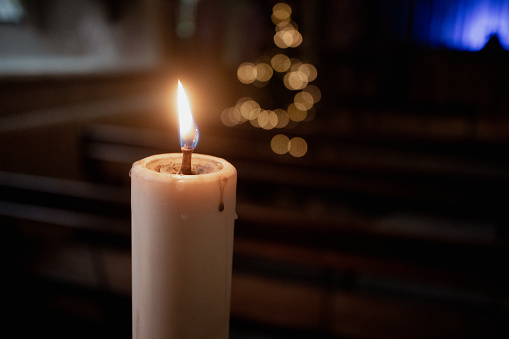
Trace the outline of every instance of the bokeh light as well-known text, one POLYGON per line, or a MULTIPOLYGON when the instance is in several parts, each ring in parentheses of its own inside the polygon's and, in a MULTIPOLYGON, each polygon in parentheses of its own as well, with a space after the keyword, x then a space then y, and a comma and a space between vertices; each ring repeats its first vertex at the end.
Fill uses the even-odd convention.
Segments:
POLYGON ((289 69, 291 65, 291 61, 289 57, 283 54, 277 54, 271 58, 271 65, 274 70, 278 72, 285 72, 289 69))
POLYGON ((256 119, 249 120, 250 124, 254 127, 258 128, 262 128, 261 127, 258 122, 258 114, 256 119))
POLYGON ((247 62, 240 64, 237 70, 237 76, 239 81, 245 84, 249 84, 254 82, 257 78, 257 69, 256 67, 253 63, 247 62))
POLYGON ((294 103, 296 107, 300 110, 306 111, 312 108, 314 104, 314 101, 312 95, 307 92, 304 91, 297 93, 294 98, 294 103))
POLYGON ((283 81, 286 88, 290 90, 299 90, 303 89, 307 86, 308 82, 306 75, 303 72, 297 71, 293 72, 289 72, 283 77, 283 81))
POLYGON ((280 155, 285 154, 289 152, 290 140, 286 135, 281 134, 277 134, 272 138, 271 143, 271 148, 273 152, 280 155))
POLYGON ((303 90, 303 92, 307 92, 308 93, 313 97, 313 101, 315 104, 320 101, 321 97, 321 92, 319 88, 317 86, 313 85, 307 85, 303 90))
POLYGON ((294 48, 299 46, 302 42, 302 36, 298 31, 294 30, 284 30, 277 32, 274 36, 274 42, 276 46, 282 49, 286 49, 286 48, 290 47, 294 48))
MULTIPOLYGON (((288 130, 292 129, 301 123, 311 121, 316 115, 315 104, 321 100, 321 91, 317 86, 309 84, 317 79, 317 71, 316 67, 295 57, 291 58, 284 53, 271 52, 261 56, 254 62, 244 62, 237 68, 237 76, 240 82, 258 87, 265 87, 274 77, 274 72, 280 73, 276 78, 281 79, 286 89, 296 92, 286 110, 278 108, 274 109, 263 108, 258 102, 249 97, 244 97, 238 100, 235 106, 225 109, 220 116, 224 125, 232 127, 249 121, 252 126, 267 130, 284 128, 288 130)), ((292 21, 292 9, 287 3, 277 3, 273 8, 271 19, 275 25, 274 44, 281 49, 295 48, 301 45, 303 39, 296 22, 292 21)), ((307 152, 308 146, 304 138, 296 137, 291 139, 283 134, 278 134, 271 139, 271 150, 277 154, 284 154, 289 153, 294 157, 303 157, 307 152)), ((271 101, 263 100, 270 103, 271 101)))
POLYGON ((256 80, 260 81, 261 82, 268 82, 271 78, 273 74, 273 71, 272 66, 266 63, 258 63, 256 66, 256 80))
POLYGON ((298 24, 293 21, 284 21, 286 22, 281 22, 276 25, 275 30, 276 32, 287 31, 298 31, 298 24))
POLYGON ((297 106, 293 103, 289 105, 288 109, 289 119, 296 122, 300 122, 305 120, 307 116, 307 112, 308 111, 297 108, 297 106))
POLYGON ((273 6, 273 13, 274 17, 281 21, 288 20, 289 20, 290 16, 292 12, 291 8, 288 4, 284 3, 277 3, 277 4, 273 6))
POLYGON ((308 148, 307 142, 302 138, 298 137, 293 137, 289 142, 289 150, 288 150, 291 155, 295 157, 300 157, 304 156, 307 152, 308 148))
POLYGON ((297 72, 295 71, 299 71, 299 69, 303 63, 300 59, 296 58, 292 58, 290 59, 291 63, 290 71, 297 72))
POLYGON ((236 108, 233 107, 228 107, 222 111, 220 118, 222 123, 226 126, 231 127, 235 126, 237 123, 232 119, 233 113, 234 112, 230 112, 236 108))
POLYGON ((259 124, 261 128, 268 130, 273 129, 277 125, 278 119, 278 118, 275 112, 271 110, 262 110, 258 116, 258 124, 259 124))
POLYGON ((259 104, 255 101, 248 97, 244 97, 246 98, 239 99, 236 106, 239 110, 241 114, 241 115, 244 119, 249 120, 257 119, 259 113, 260 113, 261 109, 259 104))
POLYGON ((294 48, 299 46, 302 42, 303 39, 302 36, 298 30, 297 25, 293 22, 281 22, 276 25, 276 32, 274 36, 274 42, 278 48, 284 49, 290 47, 294 48))
POLYGON ((315 118, 316 114, 316 110, 314 106, 312 108, 307 111, 307 115, 305 120, 303 121, 307 122, 311 121, 315 118))
POLYGON ((274 36, 274 42, 276 46, 282 49, 285 49, 289 47, 293 42, 293 38, 291 34, 292 33, 284 32, 277 32, 274 36))
POLYGON ((303 37, 302 37, 301 33, 295 30, 295 31, 292 32, 292 37, 293 39, 291 45, 288 47, 295 48, 299 46, 300 46, 303 41, 303 37))
POLYGON ((275 109, 274 112, 276 115, 278 120, 276 126, 274 127, 279 128, 283 128, 287 126, 289 122, 289 115, 287 111, 282 109, 275 109))
POLYGON ((315 67, 311 64, 307 63, 303 64, 302 64, 298 67, 298 71, 300 71, 304 73, 307 77, 308 78, 308 82, 311 82, 315 80, 317 76, 317 71, 315 67))

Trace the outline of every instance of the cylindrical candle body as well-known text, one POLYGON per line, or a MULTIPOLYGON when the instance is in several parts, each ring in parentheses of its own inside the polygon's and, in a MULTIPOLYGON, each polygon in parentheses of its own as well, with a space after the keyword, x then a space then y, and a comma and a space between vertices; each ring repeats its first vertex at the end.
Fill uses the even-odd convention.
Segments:
POLYGON ((133 338, 139 339, 190 338, 228 338, 230 307, 231 275, 236 196, 236 169, 223 159, 194 153, 192 160, 193 175, 179 175, 182 154, 162 154, 149 157, 134 163, 131 172, 132 242, 132 304, 133 338))

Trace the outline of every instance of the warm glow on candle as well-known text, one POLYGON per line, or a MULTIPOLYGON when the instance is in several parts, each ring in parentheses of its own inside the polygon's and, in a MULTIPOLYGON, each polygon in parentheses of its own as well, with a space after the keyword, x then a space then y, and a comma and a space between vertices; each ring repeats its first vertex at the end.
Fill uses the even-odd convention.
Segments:
POLYGON ((199 133, 197 127, 193 119, 188 100, 187 96, 182 85, 180 81, 178 81, 178 111, 179 115, 180 135, 181 147, 187 149, 194 149, 198 143, 199 133))

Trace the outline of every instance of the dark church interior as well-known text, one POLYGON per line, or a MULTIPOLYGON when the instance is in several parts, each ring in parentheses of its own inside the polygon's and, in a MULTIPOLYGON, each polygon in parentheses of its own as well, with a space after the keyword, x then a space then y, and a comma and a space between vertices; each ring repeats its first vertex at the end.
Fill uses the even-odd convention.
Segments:
POLYGON ((186 86, 200 137, 196 152, 224 158, 236 166, 238 177, 231 299, 230 338, 246 339, 317 338, 509 338, 509 280, 505 272, 509 254, 508 211, 509 161, 504 160, 509 150, 509 0, 290 0, 286 1, 258 0, 0 0, 0 216, 4 330, 15 338, 131 338, 131 242, 130 169, 133 162, 153 154, 180 152, 174 100, 177 78, 186 86))

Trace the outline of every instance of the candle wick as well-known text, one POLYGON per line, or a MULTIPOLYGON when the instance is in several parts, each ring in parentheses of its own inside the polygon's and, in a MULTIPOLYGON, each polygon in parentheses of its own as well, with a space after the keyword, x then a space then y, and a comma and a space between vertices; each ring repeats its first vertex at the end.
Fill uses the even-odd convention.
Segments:
POLYGON ((183 147, 181 148, 183 155, 182 160, 181 169, 180 173, 184 175, 192 175, 191 168, 191 164, 192 152, 195 150, 192 148, 187 148, 183 147))

